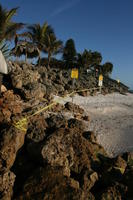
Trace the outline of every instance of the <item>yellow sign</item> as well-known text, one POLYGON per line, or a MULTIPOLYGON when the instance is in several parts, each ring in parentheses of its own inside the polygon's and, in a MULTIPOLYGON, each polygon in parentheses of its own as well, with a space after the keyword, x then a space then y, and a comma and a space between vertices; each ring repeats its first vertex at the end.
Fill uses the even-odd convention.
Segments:
POLYGON ((99 75, 99 81, 103 81, 103 75, 99 75))
POLYGON ((120 80, 118 78, 117 83, 120 83, 120 80))
POLYGON ((76 79, 78 79, 78 69, 72 69, 71 74, 71 78, 76 79))

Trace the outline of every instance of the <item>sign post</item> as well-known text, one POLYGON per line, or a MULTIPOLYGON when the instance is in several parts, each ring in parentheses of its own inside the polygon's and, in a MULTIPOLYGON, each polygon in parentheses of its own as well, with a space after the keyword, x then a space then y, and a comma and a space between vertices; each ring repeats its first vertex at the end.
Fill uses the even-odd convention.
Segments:
POLYGON ((99 81, 98 83, 99 89, 100 94, 102 89, 103 83, 103 75, 101 73, 99 76, 99 81))
MULTIPOLYGON (((71 78, 73 79, 72 82, 73 92, 74 90, 75 83, 77 78, 78 80, 79 73, 77 68, 73 68, 71 72, 71 78)), ((73 102, 74 98, 73 100, 73 94, 72 97, 72 104, 73 102)), ((73 116, 74 114, 74 109, 73 111, 73 116)))
POLYGON ((120 80, 118 78, 117 81, 118 85, 120 82, 120 80))
POLYGON ((117 80, 119 91, 120 93, 120 80, 118 78, 117 80))

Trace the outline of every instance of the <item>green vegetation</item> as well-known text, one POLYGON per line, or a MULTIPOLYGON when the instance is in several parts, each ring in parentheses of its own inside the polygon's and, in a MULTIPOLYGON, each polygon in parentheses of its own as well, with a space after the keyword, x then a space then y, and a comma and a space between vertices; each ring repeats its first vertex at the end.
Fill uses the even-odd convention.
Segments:
POLYGON ((67 39, 63 52, 63 59, 65 62, 66 66, 70 68, 71 67, 73 67, 76 62, 76 54, 77 56, 74 40, 73 39, 69 39, 68 41, 67 39))
POLYGON ((12 21, 12 18, 16 13, 18 9, 19 8, 14 8, 10 10, 3 9, 1 5, 0 6, 0 41, 4 40, 2 39, 11 40, 13 37, 14 39, 14 37, 16 33, 16 31, 20 30, 23 26, 25 24, 21 23, 16 23, 12 21))
POLYGON ((113 64, 109 62, 105 62, 107 63, 103 64, 102 68, 103 72, 103 74, 107 75, 108 76, 112 73, 113 69, 113 64))
POLYGON ((47 54, 47 66, 49 67, 55 64, 58 65, 58 63, 62 64, 67 68, 77 67, 83 69, 89 69, 108 76, 112 73, 113 68, 113 64, 109 62, 104 63, 106 64, 101 64, 102 60, 102 56, 100 52, 95 51, 93 52, 90 50, 85 49, 84 51, 80 53, 76 51, 75 43, 72 38, 68 39, 65 44, 63 49, 63 42, 57 38, 55 33, 52 27, 46 22, 42 25, 38 24, 34 24, 27 27, 27 26, 22 23, 16 23, 12 21, 12 17, 15 15, 19 8, 14 8, 10 10, 5 10, 0 4, 0 48, 3 52, 6 58, 8 54, 8 50, 6 42, 10 40, 14 39, 14 47, 11 51, 12 55, 16 57, 25 56, 25 60, 27 63, 27 58, 33 58, 38 57, 38 63, 40 66, 41 60, 46 59, 43 54, 47 54), (62 53, 62 60, 57 60, 51 57, 58 54, 58 53, 62 53), (18 35, 18 31, 22 29, 22 28, 26 28, 26 31, 22 31, 18 35))
POLYGON ((41 55, 41 51, 45 50, 44 49, 44 45, 46 40, 47 35, 53 33, 54 33, 54 32, 51 26, 49 25, 45 22, 42 26, 40 24, 36 24, 29 26, 27 32, 23 34, 30 38, 31 42, 37 47, 39 52, 38 57, 39 62, 40 64, 41 55))
POLYGON ((53 55, 55 55, 61 52, 63 47, 62 43, 63 44, 61 40, 57 40, 55 34, 53 33, 49 33, 51 34, 48 34, 47 33, 46 38, 44 42, 44 46, 43 51, 48 54, 48 68, 50 63, 51 57, 53 55))

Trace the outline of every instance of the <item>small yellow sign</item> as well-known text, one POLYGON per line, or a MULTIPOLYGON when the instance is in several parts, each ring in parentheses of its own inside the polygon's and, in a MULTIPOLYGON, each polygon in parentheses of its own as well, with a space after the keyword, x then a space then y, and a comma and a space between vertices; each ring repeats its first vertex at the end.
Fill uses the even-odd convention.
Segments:
POLYGON ((72 69, 71 74, 71 78, 76 79, 78 79, 78 69, 72 69))
POLYGON ((117 83, 120 83, 120 80, 118 78, 117 83))
POLYGON ((99 75, 99 81, 103 81, 103 75, 99 75))

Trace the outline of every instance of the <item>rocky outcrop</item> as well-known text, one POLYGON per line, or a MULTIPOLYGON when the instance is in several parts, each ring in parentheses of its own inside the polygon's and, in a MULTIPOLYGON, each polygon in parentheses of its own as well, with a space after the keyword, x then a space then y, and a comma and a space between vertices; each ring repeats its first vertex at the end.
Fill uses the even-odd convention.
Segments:
MULTIPOLYGON (((122 199, 133 199, 132 189, 133 181, 133 156, 131 152, 114 158, 109 158, 103 148, 97 142, 94 133, 85 131, 84 126, 84 120, 89 121, 89 116, 84 116, 84 110, 77 106, 71 103, 67 103, 64 105, 57 104, 49 110, 52 112, 41 113, 34 116, 33 113, 43 106, 47 106, 51 102, 53 94, 64 95, 65 92, 69 92, 73 90, 70 75, 70 71, 55 69, 49 69, 42 67, 35 68, 35 66, 24 63, 16 63, 10 62, 10 80, 12 84, 8 83, 13 90, 2 91, 2 97, 0 97, 0 199, 5 200, 13 200, 27 199, 38 200, 42 199, 47 200, 59 199, 66 200, 70 199, 75 200, 87 200, 122 199), (21 127, 15 125, 15 122, 19 122, 24 117, 28 117, 28 121, 21 127), (65 118, 64 112, 74 112, 74 118, 65 118)), ((75 84, 76 88, 95 87, 96 83, 95 76, 83 74, 75 84)), ((86 91, 81 95, 88 95, 86 91)), ((93 91, 88 94, 95 95, 93 91)))
MULTIPOLYGON (((13 62, 9 61, 8 65, 9 65, 10 70, 9 77, 10 75, 11 84, 18 94, 20 94, 22 98, 27 99, 27 100, 35 98, 36 99, 42 99, 43 97, 47 98, 52 94, 56 94, 63 95, 68 92, 68 93, 75 90, 82 90, 78 93, 83 96, 94 95, 95 95, 98 87, 98 77, 95 77, 95 73, 92 71, 91 73, 87 73, 86 69, 79 70, 79 78, 75 83, 73 87, 73 82, 71 78, 71 69, 66 69, 68 70, 56 68, 50 67, 52 68, 47 68, 44 66, 35 66, 27 63, 19 62, 13 62), (90 89, 90 91, 86 91, 83 89, 90 89)), ((123 92, 123 93, 128 91, 128 87, 122 84, 118 84, 117 81, 112 80, 108 77, 104 77, 104 83, 102 91, 103 95, 112 92, 119 92, 117 91, 123 92)))
POLYGON ((76 105, 71 102, 67 102, 65 105, 65 109, 72 112, 77 113, 83 114, 84 112, 84 110, 77 105, 76 105))
POLYGON ((16 129, 13 125, 13 118, 15 121, 15 117, 17 117, 17 115, 20 115, 23 109, 22 102, 19 96, 13 94, 13 91, 5 91, 0 99, 0 149, 0 199, 6 200, 10 200, 12 196, 13 192, 13 188, 15 180, 15 174, 12 172, 10 170, 13 165, 16 158, 16 155, 18 151, 23 145, 26 132, 16 129))
POLYGON ((65 119, 61 113, 56 114, 33 116, 30 120, 27 129, 27 134, 25 139, 25 132, 22 132, 13 127, 9 123, 8 127, 3 127, 1 131, 0 154, 1 171, 0 178, 0 183, 1 199, 10 200, 12 195, 13 195, 12 199, 16 200, 23 199, 59 199, 68 200, 66 199, 82 200, 91 199, 95 200, 106 199, 113 199, 116 197, 119 199, 132 199, 132 185, 133 175, 132 154, 124 154, 123 156, 119 156, 115 158, 108 158, 103 148, 99 145, 97 143, 95 136, 92 132, 86 132, 84 129, 84 123, 82 120, 72 119, 65 119))
POLYGON ((10 69, 10 73, 9 74, 11 78, 13 88, 18 90, 21 95, 21 97, 22 97, 28 100, 33 98, 38 99, 42 99, 46 93, 46 88, 43 84, 39 83, 40 75, 37 70, 33 67, 34 66, 29 64, 23 63, 18 63, 12 62, 10 61, 8 65, 9 65, 10 69))
POLYGON ((12 90, 7 90, 9 91, 6 91, 0 99, 0 124, 6 123, 11 121, 11 117, 18 114, 22 114, 21 113, 23 109, 22 101, 20 97, 18 95, 14 95, 12 90))
POLYGON ((13 87, 16 88, 21 89, 22 87, 27 85, 33 83, 37 82, 40 77, 40 76, 37 70, 34 69, 32 65, 24 63, 19 63, 11 62, 9 63, 10 65, 11 71, 10 71, 12 82, 13 87))
POLYGON ((0 199, 3 200, 11 200, 12 194, 13 196, 13 188, 15 180, 15 176, 13 172, 9 171, 5 172, 0 173, 0 199))
POLYGON ((34 199, 54 200, 52 199, 57 200, 61 199, 66 200, 70 199, 75 200, 84 200, 88 199, 92 200, 95 198, 94 197, 89 191, 88 193, 81 189, 78 182, 68 177, 66 177, 64 176, 61 168, 54 168, 50 166, 47 166, 47 168, 39 168, 35 171, 33 175, 29 177, 24 186, 23 191, 16 199, 16 200, 25 199, 29 200, 31 199, 36 200, 34 199))
POLYGON ((11 127, 9 126, 7 130, 7 128, 2 130, 1 131, 0 152, 0 171, 4 171, 9 170, 12 166, 15 160, 17 151, 23 146, 24 142, 25 134, 27 134, 23 131, 19 130, 12 126, 11 127))
MULTIPOLYGON (((124 154, 123 156, 119 156, 115 158, 109 158, 102 147, 96 143, 96 139, 93 133, 84 131, 84 125, 81 120, 73 119, 66 120, 61 115, 55 114, 45 118, 44 116, 40 116, 40 126, 37 124, 38 129, 34 129, 35 123, 31 121, 31 127, 30 131, 35 133, 33 138, 30 132, 30 137, 27 135, 23 154, 17 158, 14 171, 17 175, 17 177, 22 177, 21 172, 26 175, 19 188, 19 190, 14 197, 14 199, 53 199, 73 199, 77 200, 94 199, 98 200, 103 199, 115 199, 116 197, 119 199, 125 199, 132 198, 132 189, 131 191, 132 183, 132 154, 124 154), (17 168, 19 168, 17 161, 25 157, 28 165, 22 165, 20 170, 21 174, 17 168), (38 139, 36 136, 41 132, 42 137, 38 139)), ((15 184, 21 182, 19 178, 15 184)))

